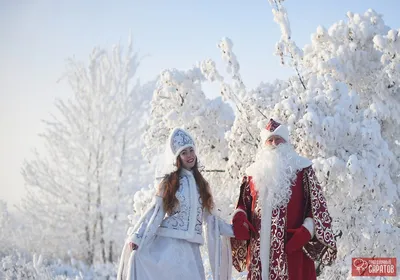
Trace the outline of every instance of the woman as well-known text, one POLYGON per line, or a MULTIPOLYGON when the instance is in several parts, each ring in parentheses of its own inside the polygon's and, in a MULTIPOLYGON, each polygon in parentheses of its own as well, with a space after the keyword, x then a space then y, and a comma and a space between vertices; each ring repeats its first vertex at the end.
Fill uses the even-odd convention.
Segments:
POLYGON ((202 225, 206 225, 208 251, 214 280, 221 279, 230 279, 231 266, 230 249, 230 243, 227 237, 221 243, 220 236, 234 237, 232 227, 212 214, 213 200, 208 183, 203 177, 197 168, 198 163, 193 138, 184 129, 177 128, 172 131, 166 146, 175 162, 170 164, 176 169, 165 176, 161 183, 151 206, 141 218, 135 227, 128 230, 128 237, 124 247, 118 272, 118 280, 180 279, 205 280, 205 275, 199 247, 204 243, 202 225))

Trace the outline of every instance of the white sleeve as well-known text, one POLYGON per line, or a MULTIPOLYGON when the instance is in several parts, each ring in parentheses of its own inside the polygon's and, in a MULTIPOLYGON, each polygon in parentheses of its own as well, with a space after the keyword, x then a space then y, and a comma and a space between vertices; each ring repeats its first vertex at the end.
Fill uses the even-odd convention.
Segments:
POLYGON ((220 218, 218 217, 216 217, 218 221, 220 233, 223 236, 234 237, 233 228, 232 224, 229 224, 220 218))
POLYGON ((219 219, 217 216, 211 214, 206 216, 206 241, 208 252, 210 265, 213 277, 213 280, 227 280, 232 279, 232 254, 231 250, 230 237, 226 236, 221 236, 225 230, 227 234, 231 232, 233 237, 233 231, 230 225, 219 219), (221 229, 221 226, 227 228, 224 230, 221 229))
POLYGON ((204 213, 204 221, 207 222, 208 222, 210 218, 215 218, 218 222, 219 233, 223 236, 234 237, 233 228, 232 224, 229 224, 215 214, 209 213, 209 211, 205 210, 204 213))
POLYGON ((153 216, 165 215, 164 214, 162 210, 162 198, 158 196, 155 196, 152 203, 150 207, 145 213, 139 220, 137 224, 133 227, 129 228, 127 233, 128 237, 126 241, 127 243, 131 242, 139 246, 141 244, 142 240, 147 228, 150 226, 149 224, 153 216))

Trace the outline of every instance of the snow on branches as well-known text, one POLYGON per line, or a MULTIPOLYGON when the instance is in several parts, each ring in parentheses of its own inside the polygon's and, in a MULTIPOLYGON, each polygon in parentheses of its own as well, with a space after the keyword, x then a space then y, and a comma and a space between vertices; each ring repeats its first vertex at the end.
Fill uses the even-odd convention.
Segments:
MULTIPOLYGON (((349 274, 349 260, 355 256, 395 256, 399 253, 395 245, 399 243, 400 230, 398 226, 400 171, 400 146, 396 144, 400 137, 397 127, 399 123, 399 83, 398 32, 387 27, 379 14, 370 9, 362 15, 348 12, 348 20, 335 23, 330 28, 318 27, 312 37, 312 41, 301 50, 291 41, 289 20, 281 1, 271 1, 276 8, 273 13, 276 21, 281 25, 282 36, 277 46, 281 53, 289 57, 298 75, 286 80, 260 84, 256 89, 248 89, 241 77, 239 61, 233 51, 233 42, 228 38, 223 38, 218 44, 227 74, 222 74, 211 59, 200 62, 199 66, 187 71, 168 70, 162 74, 152 101, 152 115, 147 132, 148 151, 163 144, 170 128, 181 124, 193 132, 200 146, 207 147, 210 136, 227 148, 222 154, 206 148, 199 152, 202 162, 209 162, 227 157, 227 162, 218 166, 227 171, 209 179, 211 186, 226 186, 225 192, 214 193, 219 203, 222 195, 229 198, 230 205, 224 202, 219 206, 225 214, 229 214, 231 209, 226 209, 236 202, 239 184, 246 169, 254 160, 254 156, 260 147, 260 131, 271 117, 287 124, 291 133, 291 142, 299 153, 313 160, 313 166, 327 198, 329 209, 333 217, 339 252, 337 260, 333 266, 323 270, 321 277, 327 279, 346 278, 349 274), (200 85, 205 80, 219 84, 223 100, 233 105, 235 112, 234 118, 221 127, 203 116, 208 116, 212 107, 207 103, 200 85)), ((223 115, 214 110, 216 118, 223 115)))
MULTIPOLYGON (((228 160, 228 148, 223 134, 230 129, 234 117, 231 108, 219 98, 211 100, 206 97, 202 89, 202 82, 206 81, 199 67, 196 66, 186 71, 180 71, 176 69, 169 69, 162 72, 158 79, 151 103, 151 114, 146 132, 143 137, 145 145, 142 154, 156 166, 156 172, 163 169, 165 144, 170 132, 176 127, 181 127, 187 129, 195 139, 200 168, 204 173, 205 178, 211 182, 211 187, 214 194, 222 199, 223 195, 216 195, 225 190, 221 184, 226 164, 228 160)), ((151 198, 147 192, 154 193, 155 187, 148 190, 143 190, 135 199, 136 204, 145 206, 147 200, 151 198)), ((144 210, 143 206, 134 208, 140 213, 144 210)), ((165 174, 156 174, 157 177, 165 174)))
POLYGON ((126 226, 124 219, 129 212, 129 204, 130 194, 138 188, 148 184, 147 180, 146 169, 150 169, 139 156, 143 145, 139 138, 143 132, 152 91, 155 86, 151 83, 143 85, 133 79, 140 61, 137 54, 133 52, 131 39, 125 52, 120 45, 114 46, 111 51, 99 48, 94 49, 87 64, 69 59, 65 76, 72 90, 71 96, 67 101, 56 100, 57 115, 50 121, 45 121, 46 128, 42 136, 46 149, 46 154, 35 153, 33 160, 26 161, 22 169, 22 174, 27 185, 27 195, 24 202, 23 209, 27 215, 33 233, 27 236, 35 236, 35 241, 30 243, 32 249, 40 248, 43 252, 63 258, 68 250, 76 258, 91 264, 95 262, 114 262, 119 254, 118 240, 123 239, 126 226))
POLYGON ((349 274, 349 268, 343 269, 350 261, 351 257, 360 256, 395 256, 399 253, 394 244, 399 244, 398 210, 400 162, 399 157, 399 147, 394 143, 400 136, 396 128, 399 123, 399 78, 395 71, 397 64, 396 31, 390 30, 384 23, 381 16, 371 9, 361 15, 348 12, 348 22, 340 21, 332 25, 328 30, 320 26, 312 36, 312 43, 304 47, 302 60, 298 60, 304 82, 306 86, 304 90, 293 84, 284 90, 286 98, 278 102, 270 113, 288 123, 291 129, 292 141, 300 153, 312 159, 314 168, 326 194, 330 211, 334 219, 334 229, 343 237, 338 239, 338 259, 332 267, 326 269, 322 279, 346 278, 349 274))

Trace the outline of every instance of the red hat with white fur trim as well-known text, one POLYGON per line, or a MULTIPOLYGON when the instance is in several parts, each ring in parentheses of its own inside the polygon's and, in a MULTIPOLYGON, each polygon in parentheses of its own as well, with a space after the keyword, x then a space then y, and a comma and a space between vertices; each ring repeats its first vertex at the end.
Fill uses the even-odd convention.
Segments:
POLYGON ((288 126, 283 125, 278 122, 277 122, 271 118, 264 130, 262 130, 260 134, 262 142, 263 144, 270 137, 274 135, 282 137, 286 142, 289 142, 289 131, 287 127, 288 126))

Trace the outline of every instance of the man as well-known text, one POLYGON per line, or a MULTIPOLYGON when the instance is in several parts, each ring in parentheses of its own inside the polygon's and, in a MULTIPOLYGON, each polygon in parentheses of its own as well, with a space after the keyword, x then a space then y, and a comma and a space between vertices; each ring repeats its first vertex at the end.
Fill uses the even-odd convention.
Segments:
POLYGON ((245 171, 249 176, 244 177, 240 190, 240 195, 233 218, 233 226, 235 237, 231 239, 233 263, 234 267, 241 273, 247 266, 249 280, 309 280, 316 279, 314 261, 319 260, 325 265, 330 265, 336 258, 336 244, 331 227, 331 218, 328 212, 326 202, 311 165, 311 161, 298 155, 289 143, 289 132, 287 127, 271 119, 261 134, 263 149, 258 153, 255 162, 245 171))

